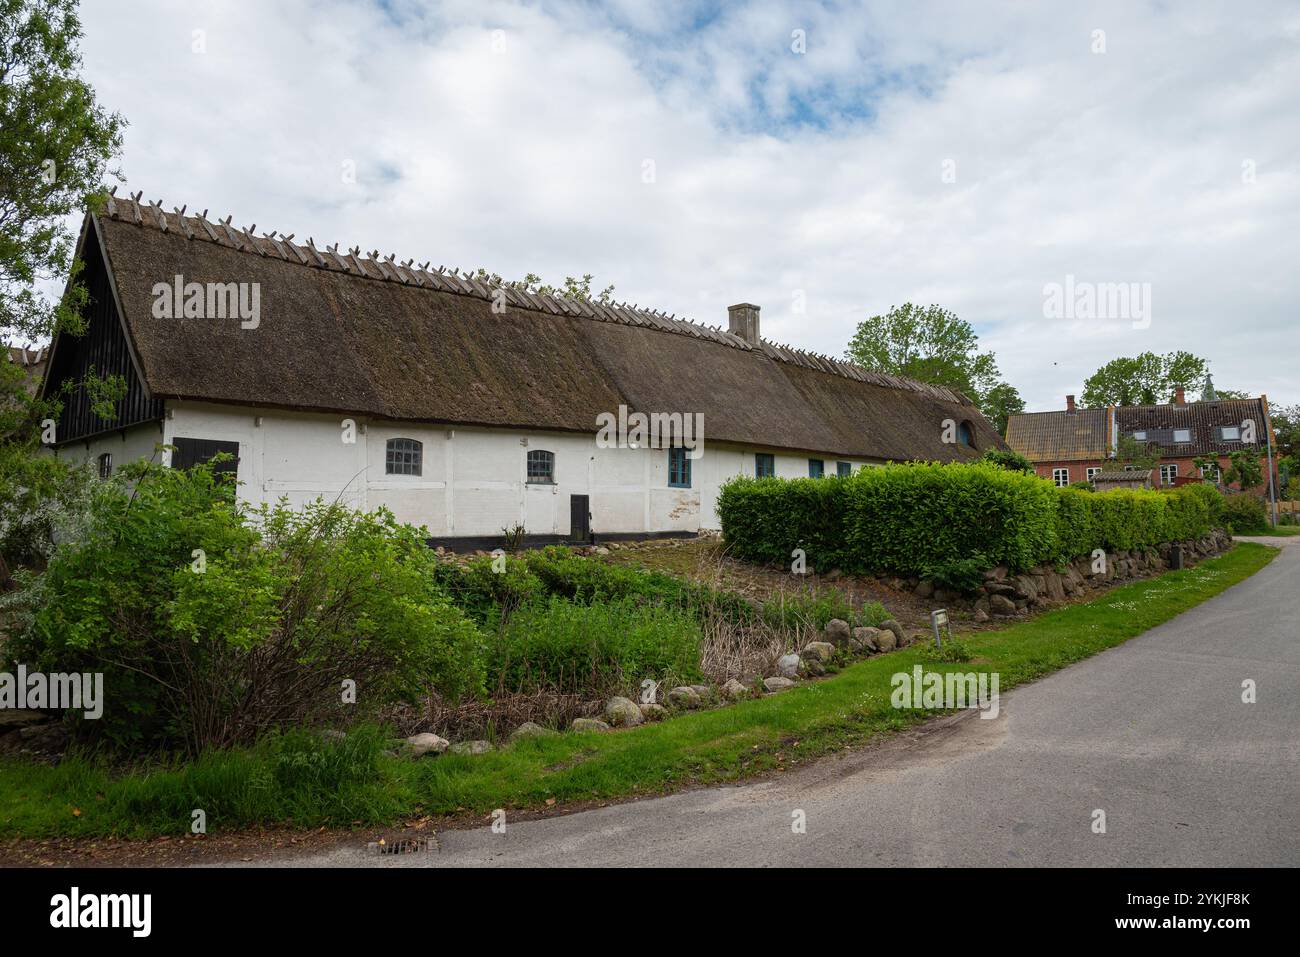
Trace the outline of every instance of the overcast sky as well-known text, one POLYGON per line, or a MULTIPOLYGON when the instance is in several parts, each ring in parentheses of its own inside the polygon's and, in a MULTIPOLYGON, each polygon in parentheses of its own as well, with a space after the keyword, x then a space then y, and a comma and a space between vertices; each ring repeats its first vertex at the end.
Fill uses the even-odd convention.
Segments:
POLYGON ((728 303, 759 303, 765 338, 840 356, 858 320, 907 301, 942 304, 970 322, 1032 411, 1059 407, 1099 365, 1116 356, 1184 348, 1210 360, 1216 385, 1300 402, 1300 3, 1288 2, 742 4, 409 2, 405 0, 83 0, 85 70, 103 104, 128 119, 122 167, 130 192, 299 236, 516 277, 532 271, 551 281, 589 271, 618 298, 724 327, 728 303), (1045 286, 1073 282, 1150 284, 1150 316, 1070 319, 1045 315, 1045 286))

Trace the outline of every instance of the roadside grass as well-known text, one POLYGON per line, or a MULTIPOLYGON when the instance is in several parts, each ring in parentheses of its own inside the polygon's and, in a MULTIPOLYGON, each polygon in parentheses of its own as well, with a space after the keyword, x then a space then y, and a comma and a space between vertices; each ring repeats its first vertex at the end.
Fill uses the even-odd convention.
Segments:
POLYGON ((1274 527, 1269 527, 1265 532, 1257 533, 1257 537, 1283 537, 1300 535, 1300 525, 1281 525, 1274 527))
POLYGON ((415 761, 385 755, 386 739, 378 728, 359 728, 339 742, 300 732, 268 739, 255 748, 209 754, 192 763, 114 772, 86 757, 70 756, 56 768, 8 759, 0 763, 0 837, 104 836, 139 837, 188 834, 194 809, 204 810, 210 832, 276 824, 304 827, 394 824, 414 816, 489 811, 660 793, 685 785, 720 783, 791 766, 935 716, 933 711, 893 709, 891 676, 919 664, 938 672, 997 672, 1004 691, 1128 640, 1256 573, 1277 555, 1276 548, 1241 542, 1231 552, 1191 568, 1123 586, 1083 604, 1068 606, 1000 630, 960 637, 972 660, 958 664, 940 661, 932 645, 919 645, 848 665, 832 677, 773 695, 617 733, 568 734, 531 739, 479 756, 449 754, 415 761))

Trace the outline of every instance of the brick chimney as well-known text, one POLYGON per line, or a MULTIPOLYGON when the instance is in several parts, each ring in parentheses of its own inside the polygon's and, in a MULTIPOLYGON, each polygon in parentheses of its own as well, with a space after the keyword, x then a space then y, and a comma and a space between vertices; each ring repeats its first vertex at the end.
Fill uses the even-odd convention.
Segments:
POLYGON ((1184 387, 1178 385, 1175 390, 1174 401, 1173 405, 1181 406, 1186 405, 1184 387))
POLYGON ((1075 395, 1071 394, 1066 396, 1067 412, 1072 412, 1076 411, 1075 395))
POLYGON ((760 306, 748 303, 740 303, 728 307, 728 331, 743 339, 753 346, 757 346, 760 338, 760 329, 759 320, 760 306))

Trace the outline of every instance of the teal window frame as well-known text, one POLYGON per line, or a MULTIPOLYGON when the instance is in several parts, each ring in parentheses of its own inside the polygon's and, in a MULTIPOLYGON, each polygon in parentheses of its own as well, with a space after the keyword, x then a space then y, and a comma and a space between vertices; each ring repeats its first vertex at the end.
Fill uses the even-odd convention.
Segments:
POLYGON ((820 478, 825 476, 825 463, 823 459, 814 459, 810 458, 808 461, 808 467, 809 477, 814 478, 820 478))
POLYGON ((688 454, 688 450, 684 448, 670 448, 668 460, 668 486, 675 488, 691 488, 692 475, 691 470, 691 460, 688 454))

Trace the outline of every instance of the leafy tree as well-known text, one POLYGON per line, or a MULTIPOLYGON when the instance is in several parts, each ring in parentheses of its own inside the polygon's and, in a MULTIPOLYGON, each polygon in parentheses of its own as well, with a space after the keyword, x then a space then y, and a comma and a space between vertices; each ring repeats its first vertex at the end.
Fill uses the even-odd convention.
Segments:
POLYGON ((588 273, 579 278, 567 276, 562 286, 545 285, 539 276, 529 272, 522 280, 512 281, 503 279, 500 275, 479 267, 471 277, 494 288, 508 287, 533 294, 542 294, 572 299, 579 298, 610 305, 615 287, 611 284, 593 295, 592 288, 593 275, 588 273))
POLYGON ((1088 408, 1100 408, 1109 405, 1151 405, 1169 401, 1179 386, 1189 392, 1198 388, 1208 374, 1206 361, 1184 351, 1173 351, 1162 356, 1151 352, 1144 352, 1134 357, 1122 357, 1109 361, 1085 381, 1081 402, 1088 408))
POLYGON ((1300 404, 1274 406, 1269 410, 1276 441, 1276 454, 1280 457, 1300 457, 1300 404))
POLYGON ((1224 484, 1232 484, 1236 483, 1243 492, 1262 485, 1264 481, 1263 471, 1258 453, 1245 450, 1239 450, 1229 453, 1230 466, 1224 473, 1224 484))
MULTIPOLYGON (((938 305, 923 307, 907 303, 891 308, 885 316, 873 316, 860 323, 847 348, 846 357, 864 367, 958 390, 969 396, 983 408, 983 402, 1000 384, 994 354, 978 350, 978 339, 971 325, 938 305)), ((999 397, 1004 403, 1012 397, 1004 390, 999 397)))
MULTIPOLYGON (((123 119, 98 107, 92 89, 79 77, 81 29, 74 0, 0 0, 0 338, 42 342, 63 330, 75 335, 84 331, 83 307, 89 297, 79 278, 80 264, 73 261, 74 239, 65 223, 69 214, 98 203, 100 185, 109 164, 120 147, 123 119), (37 293, 37 282, 64 277, 68 279, 64 295, 54 302, 37 293)), ((59 396, 39 401, 31 395, 26 371, 8 361, 0 356, 0 588, 8 581, 11 565, 36 563, 46 556, 57 515, 84 497, 83 476, 60 459, 37 455, 42 419, 58 417, 59 396)), ((79 385, 88 389, 97 414, 109 419, 125 386, 120 377, 101 377, 91 370, 79 385)))
POLYGON ((0 0, 0 334, 35 341, 46 339, 61 325, 76 329, 86 291, 74 281, 62 300, 53 304, 35 291, 37 281, 75 276, 72 260, 75 238, 65 225, 67 216, 89 205, 121 144, 122 118, 99 107, 92 89, 79 77, 81 28, 74 0, 0 0))
POLYGON ((982 456, 982 460, 1008 470, 1019 471, 1028 474, 1035 474, 1033 463, 1025 456, 1013 450, 988 449, 982 456))
POLYGON ((1002 382, 990 389, 979 402, 981 410, 995 427, 999 433, 1005 436, 1009 416, 1024 412, 1025 404, 1017 389, 1008 383, 1002 382))

